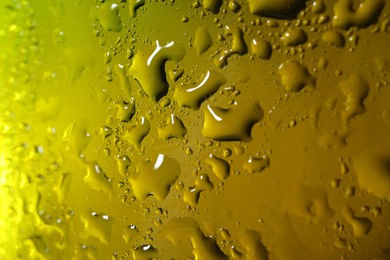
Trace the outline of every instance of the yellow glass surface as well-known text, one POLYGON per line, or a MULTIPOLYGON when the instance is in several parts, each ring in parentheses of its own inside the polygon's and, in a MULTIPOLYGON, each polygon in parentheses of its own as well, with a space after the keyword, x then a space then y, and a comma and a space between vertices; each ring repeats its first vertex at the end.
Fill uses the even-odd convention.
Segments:
POLYGON ((385 0, 141 0, 0 0, 0 259, 347 259, 390 259, 390 2, 385 0))

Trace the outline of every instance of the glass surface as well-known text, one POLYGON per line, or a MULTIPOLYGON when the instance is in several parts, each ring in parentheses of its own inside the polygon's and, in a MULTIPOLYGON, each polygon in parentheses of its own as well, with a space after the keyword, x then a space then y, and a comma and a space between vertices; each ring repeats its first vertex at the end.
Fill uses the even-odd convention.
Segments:
POLYGON ((123 0, 0 0, 0 259, 390 259, 390 48, 390 2, 385 0, 123 0))

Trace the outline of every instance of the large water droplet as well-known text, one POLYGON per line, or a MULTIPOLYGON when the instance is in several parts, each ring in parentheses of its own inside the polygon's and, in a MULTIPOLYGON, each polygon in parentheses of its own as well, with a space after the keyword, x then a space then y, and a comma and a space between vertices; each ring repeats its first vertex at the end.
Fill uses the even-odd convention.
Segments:
POLYGON ((195 85, 185 86, 186 85, 177 87, 175 91, 174 96, 180 106, 188 107, 194 109, 198 109, 203 101, 208 97, 217 91, 221 85, 222 85, 226 82, 226 78, 221 74, 213 70, 208 70, 205 75, 203 79, 199 84, 195 85))
POLYGON ((258 103, 251 101, 253 102, 242 103, 228 109, 209 105, 204 110, 204 125, 202 131, 203 136, 217 140, 234 141, 232 140, 247 141, 251 139, 251 129, 253 124, 261 120, 263 116, 263 112, 258 103))
POLYGON ((195 44, 193 44, 198 54, 201 54, 208 50, 211 46, 213 42, 212 43, 212 39, 206 27, 202 26, 198 28, 195 34, 194 43, 195 44))
POLYGON ((159 154, 153 158, 153 161, 147 160, 139 163, 137 167, 137 171, 134 173, 130 173, 129 180, 132 186, 133 191, 137 198, 142 200, 146 198, 148 195, 152 195, 161 201, 165 199, 169 192, 171 186, 175 183, 181 172, 179 163, 174 159, 163 154, 159 154))
POLYGON ((347 29, 352 26, 362 27, 366 27, 373 23, 375 23, 383 8, 385 4, 385 0, 366 0, 361 3, 355 11, 353 5, 353 0, 339 0, 334 6, 334 14, 332 24, 335 27, 347 29))
POLYGON ((141 145, 141 141, 149 134, 150 128, 150 124, 148 120, 145 117, 141 116, 136 125, 131 127, 128 131, 124 134, 123 139, 129 142, 137 148, 139 149, 141 145))
POLYGON ((278 70, 279 75, 281 76, 281 80, 286 89, 286 91, 297 92, 301 90, 305 87, 312 88, 315 86, 315 78, 310 74, 305 66, 296 61, 290 60, 281 64, 278 70))
POLYGON ((222 181, 226 179, 229 175, 230 167, 229 163, 222 159, 212 154, 211 153, 207 159, 206 157, 206 163, 210 165, 214 174, 222 181))
POLYGON ((306 0, 275 0, 271 1, 265 0, 247 0, 251 12, 258 15, 268 17, 272 17, 284 19, 291 19, 295 17, 299 11, 305 7, 306 0))
POLYGON ((165 62, 168 60, 178 61, 182 59, 185 53, 183 47, 180 43, 172 41, 167 43, 164 45, 157 40, 154 46, 146 47, 138 51, 135 55, 132 65, 129 70, 129 74, 137 80, 147 95, 154 100, 158 100, 164 96, 168 91, 168 84, 165 71, 165 62))

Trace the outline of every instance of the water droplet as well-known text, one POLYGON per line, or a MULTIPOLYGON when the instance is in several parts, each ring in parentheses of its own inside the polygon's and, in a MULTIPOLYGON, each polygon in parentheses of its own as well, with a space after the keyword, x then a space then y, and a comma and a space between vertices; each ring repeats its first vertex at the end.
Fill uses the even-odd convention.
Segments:
POLYGON ((132 254, 132 259, 154 259, 158 257, 158 250, 151 245, 149 244, 142 244, 144 245, 139 246, 132 250, 133 256, 132 254))
POLYGON ((336 188, 340 187, 341 180, 339 179, 335 179, 331 181, 331 184, 332 188, 336 188))
POLYGON ((158 133, 159 137, 165 140, 167 140, 171 138, 183 138, 187 131, 182 121, 177 117, 173 114, 170 114, 167 119, 167 120, 166 124, 158 128, 158 133))
POLYGON ((253 102, 242 103, 228 109, 226 109, 209 105, 204 110, 204 125, 202 131, 202 135, 216 140, 233 141, 233 140, 242 141, 247 141, 251 139, 251 129, 254 123, 260 121, 263 117, 263 111, 257 102, 253 102))
POLYGON ((213 187, 213 185, 210 181, 208 176, 204 174, 198 175, 195 181, 195 185, 190 187, 189 188, 185 190, 183 200, 187 203, 193 206, 195 206, 199 201, 202 192, 205 191, 211 191, 213 187))
POLYGON ((124 65, 120 64, 117 64, 116 68, 115 66, 115 71, 119 76, 121 87, 124 92, 129 98, 131 95, 131 87, 126 70, 124 65))
POLYGON ((113 130, 109 127, 106 126, 102 127, 101 126, 100 133, 101 134, 105 137, 103 138, 106 138, 112 135, 113 134, 113 130))
POLYGON ((214 155, 210 154, 208 158, 205 159, 206 163, 210 165, 214 174, 222 181, 226 179, 229 175, 230 167, 229 163, 222 159, 214 155))
POLYGON ((205 75, 202 81, 198 85, 182 86, 178 86, 175 91, 174 96, 180 106, 188 107, 194 109, 198 109, 203 101, 208 97, 213 94, 218 90, 221 85, 225 84, 226 79, 223 75, 219 73, 214 70, 208 70, 205 75))
POLYGON ((380 198, 390 200, 390 185, 388 185, 390 182, 390 156, 382 151, 366 151, 354 159, 354 166, 356 170, 358 179, 359 186, 364 190, 380 198))
POLYGON ((242 55, 246 53, 247 49, 243 36, 243 32, 242 29, 236 26, 226 26, 225 29, 224 33, 224 37, 232 36, 232 40, 231 47, 230 49, 224 51, 219 57, 214 60, 214 62, 216 66, 221 68, 227 64, 227 60, 230 56, 234 54, 238 54, 242 55))
POLYGON ((137 171, 129 176, 129 180, 131 184, 134 193, 137 198, 141 200, 145 199, 149 195, 153 195, 157 199, 161 201, 165 199, 168 194, 170 190, 171 185, 175 183, 180 174, 180 166, 178 162, 174 159, 163 154, 159 154, 152 160, 154 161, 147 160, 139 163, 137 167, 137 171))
POLYGON ((171 100, 167 97, 166 96, 164 97, 161 99, 160 98, 159 105, 160 107, 164 108, 168 107, 171 103, 171 100))
POLYGON ((368 95, 369 89, 368 83, 358 74, 353 74, 347 79, 340 82, 339 87, 346 99, 346 106, 344 111, 342 112, 343 118, 346 122, 353 117, 364 112, 365 110, 364 104, 363 102, 368 95))
POLYGON ((240 244, 245 248, 243 255, 244 255, 246 259, 269 259, 270 257, 269 252, 267 248, 262 241, 262 239, 261 234, 256 231, 252 230, 244 230, 246 231, 240 233, 239 240, 240 244))
POLYGON ((251 13, 266 17, 272 17, 284 19, 290 19, 295 18, 299 11, 305 7, 306 0, 275 0, 271 1, 265 0, 247 0, 251 13))
POLYGON ((168 90, 168 85, 164 68, 166 60, 172 60, 177 62, 183 58, 185 53, 183 47, 180 43, 172 41, 162 46, 158 40, 157 40, 154 46, 147 47, 138 51, 135 55, 132 65, 129 70, 129 74, 135 78, 140 84, 147 96, 155 100, 158 100, 166 94, 168 90))
POLYGON ((129 8, 130 16, 134 18, 135 16, 136 18, 136 13, 137 9, 145 4, 145 0, 129 0, 129 8))
POLYGON ((250 46, 251 46, 251 53, 256 57, 267 60, 271 58, 272 52, 272 48, 271 44, 267 41, 262 39, 253 39, 250 46))
POLYGON ((113 223, 112 219, 105 220, 102 216, 103 216, 107 215, 105 214, 100 214, 94 211, 91 212, 87 210, 84 210, 81 214, 80 218, 83 223, 85 228, 81 235, 85 238, 88 238, 93 237, 98 239, 102 243, 107 245, 108 244, 110 240, 112 227, 113 223))
POLYGON ((180 68, 175 68, 177 69, 171 69, 168 71, 168 75, 171 80, 175 82, 184 74, 184 70, 180 68))
POLYGON ((63 138, 68 141, 71 148, 76 154, 78 157, 86 147, 88 144, 90 140, 90 136, 87 130, 87 122, 83 120, 81 120, 76 122, 69 125, 65 131, 64 134, 63 138))
POLYGON ((192 218, 187 217, 185 218, 173 218, 162 228, 162 232, 166 238, 168 238, 175 246, 179 246, 184 241, 190 240, 191 244, 193 248, 193 253, 197 259, 225 259, 226 257, 220 250, 216 243, 215 239, 205 236, 201 230, 196 220, 192 218))
POLYGON ((131 119, 135 113, 135 99, 133 98, 131 98, 129 102, 121 102, 121 103, 116 105, 117 110, 117 114, 116 115, 119 120, 123 122, 130 122, 131 119))
POLYGON ((223 152, 223 156, 226 158, 230 157, 232 153, 232 150, 230 149, 225 149, 223 152))
POLYGON ((264 156, 260 158, 255 157, 251 157, 247 160, 249 161, 244 162, 243 167, 248 173, 252 173, 261 172, 268 167, 269 167, 270 163, 269 157, 265 156, 264 156))
POLYGON ((210 11, 215 14, 219 12, 220 7, 222 3, 222 1, 220 0, 203 0, 202 2, 205 9, 210 11))
POLYGON ((371 230, 373 225, 371 220, 367 218, 360 217, 356 217, 354 214, 353 210, 349 207, 348 206, 344 206, 342 210, 342 214, 346 219, 348 223, 352 226, 354 235, 356 237, 362 237, 367 235, 371 230))
POLYGON ((345 40, 341 33, 340 33, 336 30, 332 29, 327 31, 322 35, 322 40, 326 43, 332 46, 334 46, 338 48, 340 48, 344 47, 345 43, 345 40))
POLYGON ((337 28, 347 29, 353 26, 362 27, 366 27, 376 22, 385 4, 385 0, 366 0, 361 3, 356 10, 353 7, 353 0, 339 0, 334 6, 334 15, 332 21, 332 25, 337 28))
POLYGON ((236 13, 237 12, 241 9, 241 5, 237 2, 233 0, 231 0, 228 2, 228 6, 230 10, 236 13))
POLYGON ((195 44, 193 44, 196 50, 199 55, 203 53, 209 49, 212 45, 213 44, 212 39, 206 27, 202 26, 198 28, 195 34, 194 43, 195 44))
POLYGON ((296 61, 290 60, 281 64, 278 70, 278 72, 281 77, 282 84, 283 84, 288 92, 297 92, 301 90, 305 87, 309 88, 313 88, 315 85, 315 78, 309 74, 307 68, 303 65, 296 61))
POLYGON ((122 175, 123 176, 127 176, 128 174, 128 170, 131 164, 131 162, 128 156, 124 155, 125 156, 118 156, 116 157, 118 166, 118 170, 122 175))
POLYGON ((304 30, 300 28, 288 28, 290 29, 286 30, 281 38, 282 41, 285 46, 297 46, 302 44, 306 42, 307 40, 307 36, 304 30))
POLYGON ((111 195, 112 188, 112 184, 111 179, 107 176, 105 172, 97 163, 98 162, 94 162, 90 163, 87 163, 87 174, 84 179, 85 182, 92 188, 98 191, 102 191, 106 193, 107 194, 111 195))
POLYGON ((127 141, 139 149, 141 145, 142 140, 149 134, 150 129, 150 125, 149 121, 144 118, 146 117, 141 116, 138 122, 135 126, 133 126, 123 135, 123 139, 127 141))
POLYGON ((111 4, 107 3, 103 3, 95 12, 97 17, 104 28, 110 31, 118 32, 122 30, 122 26, 121 21, 119 14, 119 6, 116 4, 111 4))
POLYGON ((323 1, 324 0, 316 0, 312 2, 311 6, 311 10, 315 13, 321 13, 325 11, 326 7, 323 1))

